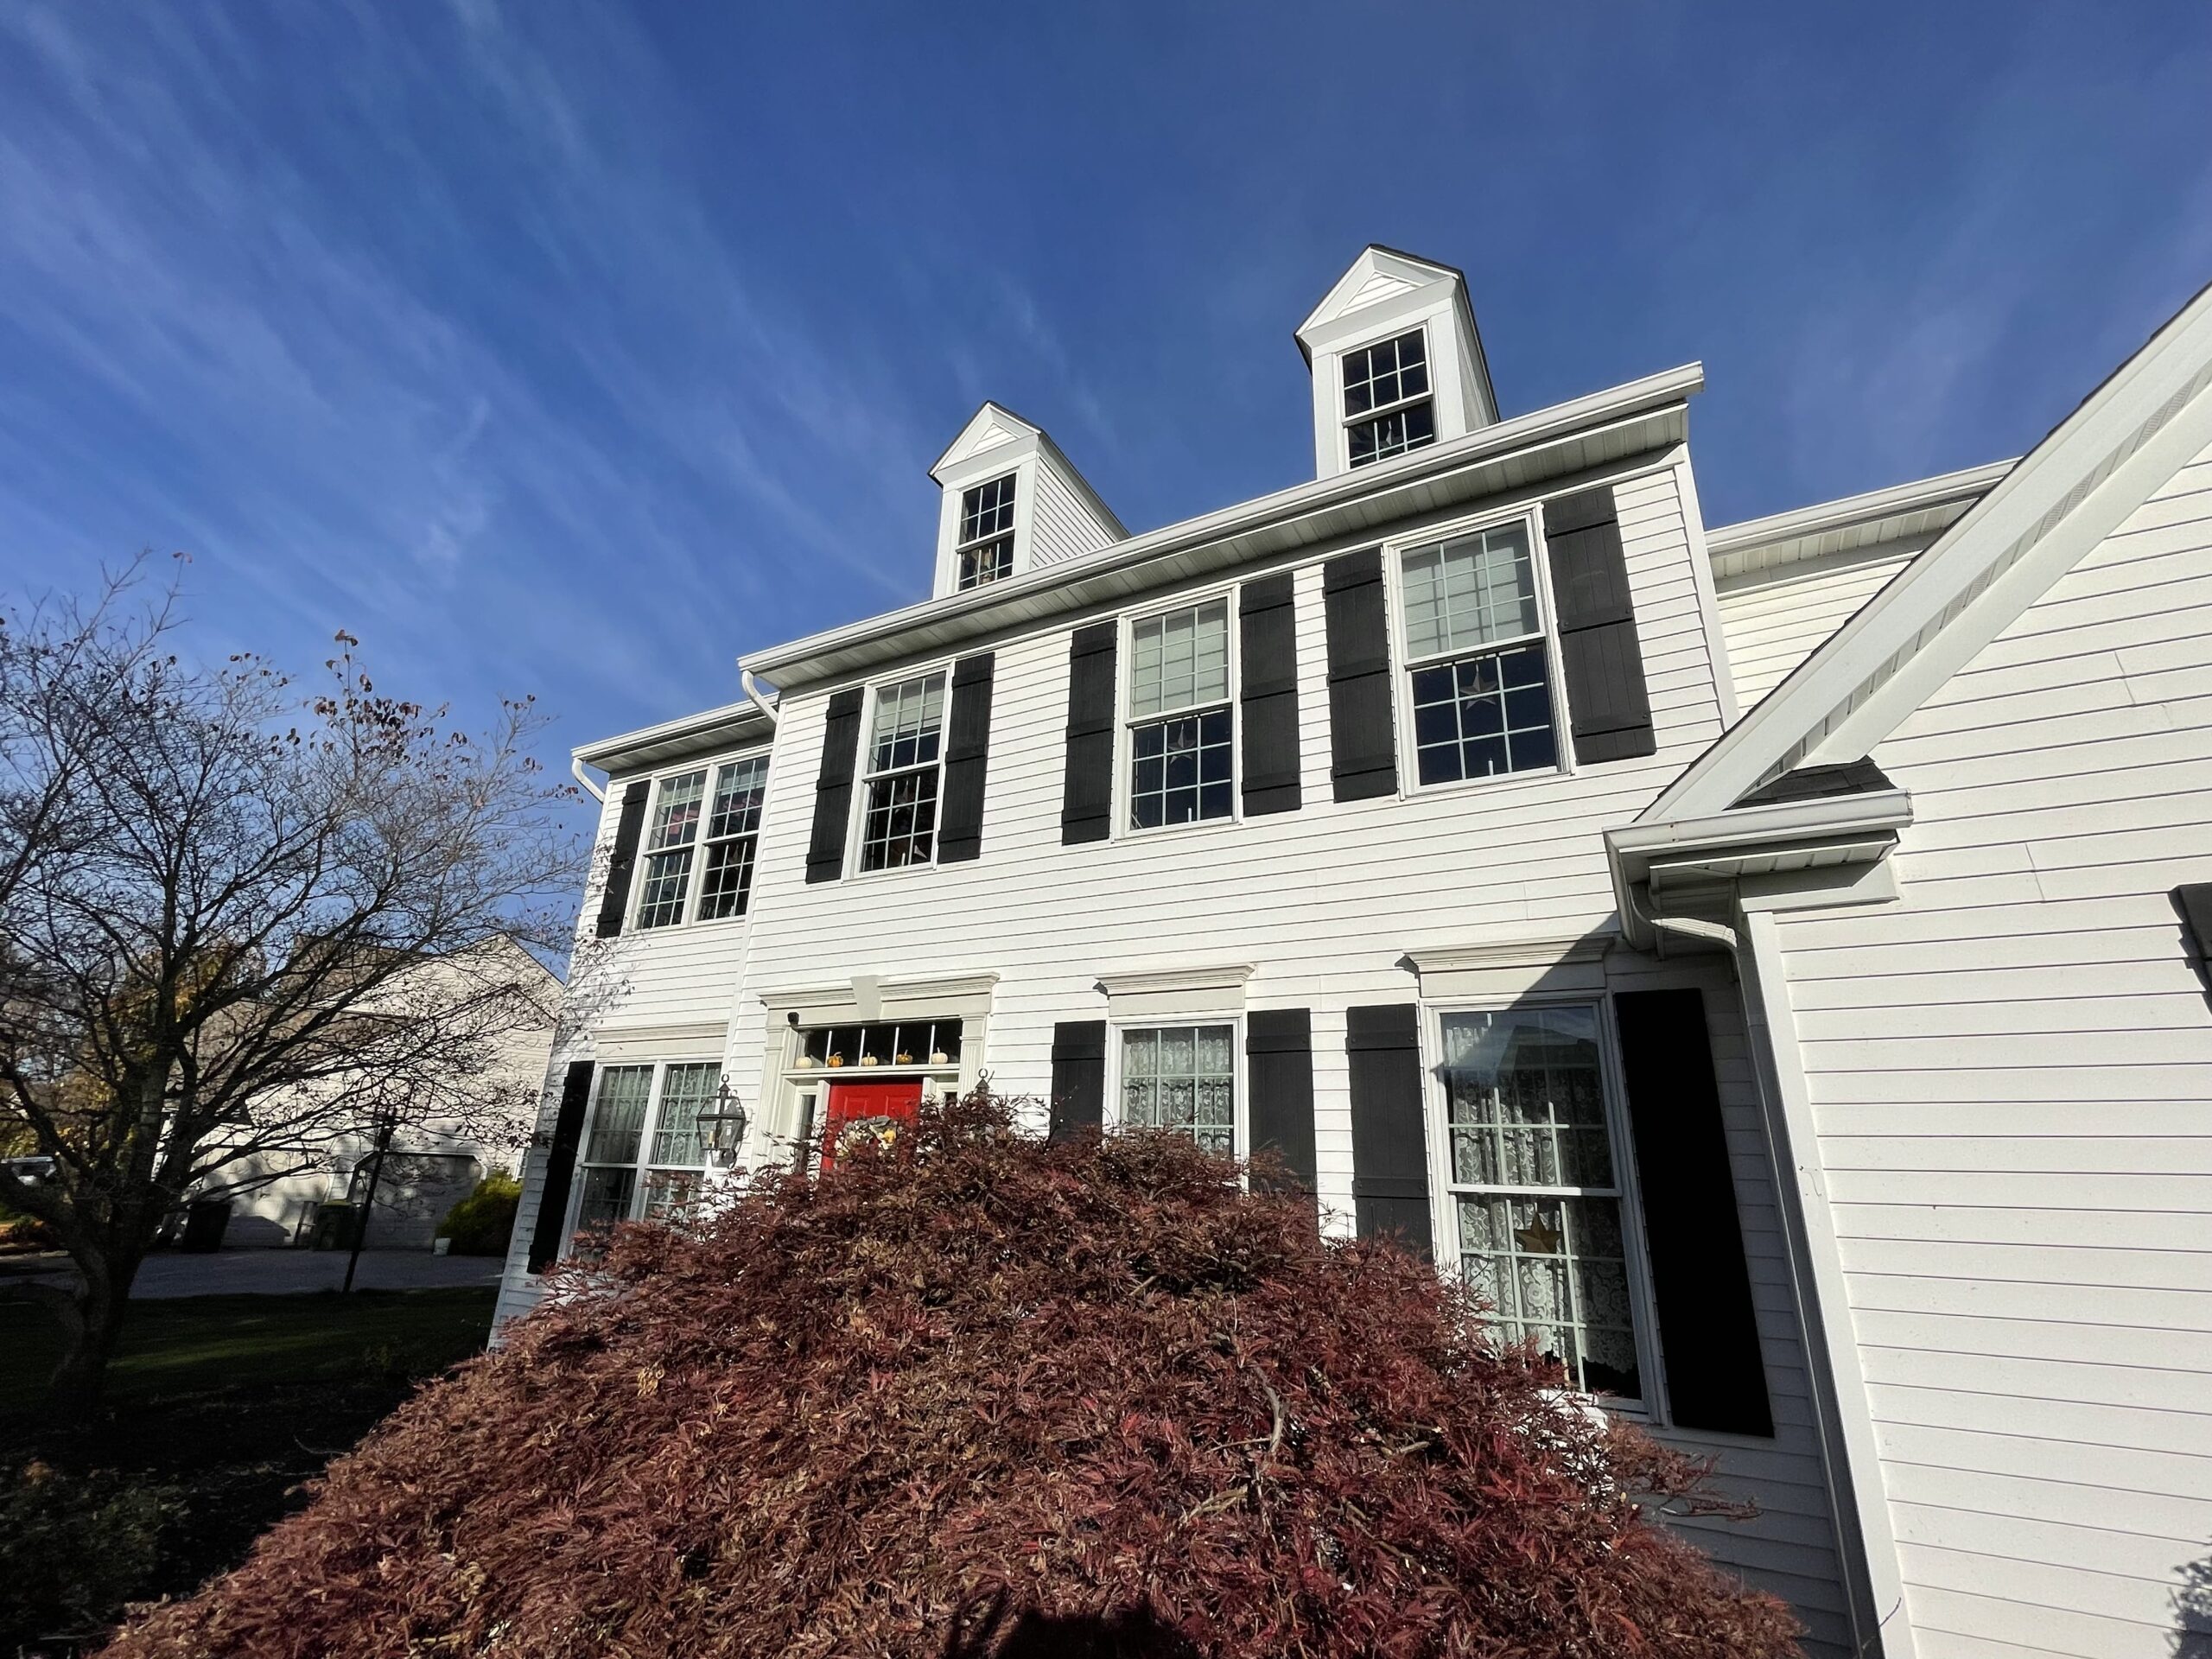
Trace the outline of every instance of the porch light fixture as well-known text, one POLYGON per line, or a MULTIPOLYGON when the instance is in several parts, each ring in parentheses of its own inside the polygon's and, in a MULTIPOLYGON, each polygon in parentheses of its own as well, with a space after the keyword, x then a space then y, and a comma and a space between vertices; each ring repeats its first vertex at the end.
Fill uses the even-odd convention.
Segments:
POLYGON ((696 1120, 709 1163, 725 1169, 734 1166, 743 1145, 750 1116, 725 1077, 721 1080, 710 1107, 700 1112, 696 1120))

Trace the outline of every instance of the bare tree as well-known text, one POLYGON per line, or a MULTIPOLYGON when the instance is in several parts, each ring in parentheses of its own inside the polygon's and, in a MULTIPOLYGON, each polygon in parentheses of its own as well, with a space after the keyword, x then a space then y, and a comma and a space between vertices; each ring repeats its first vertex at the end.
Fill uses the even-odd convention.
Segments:
POLYGON ((199 668, 173 654, 175 589, 142 598, 136 566, 86 607, 63 601, 8 617, 0 630, 0 1134, 52 1162, 46 1179, 0 1166, 0 1200, 51 1225, 79 1271, 74 1291, 41 1287, 70 1333, 55 1383, 57 1402, 81 1409, 97 1399, 133 1276, 165 1221, 211 1179, 266 1179, 290 1157, 387 1123, 459 1133, 511 1111, 501 1039, 549 1016, 547 976, 529 952, 560 950, 575 855, 556 809, 573 791, 550 780, 527 752, 543 720, 529 701, 505 703, 490 731, 473 736, 448 727, 444 712, 378 694, 342 633, 322 687, 309 696, 252 655, 199 668))

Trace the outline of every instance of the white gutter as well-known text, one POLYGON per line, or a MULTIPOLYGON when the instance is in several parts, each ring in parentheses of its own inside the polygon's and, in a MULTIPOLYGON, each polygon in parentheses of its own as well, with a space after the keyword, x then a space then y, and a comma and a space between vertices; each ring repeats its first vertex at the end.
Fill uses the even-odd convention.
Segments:
POLYGON ((589 777, 584 769, 584 763, 580 755, 572 755, 571 770, 572 775, 582 788, 594 799, 603 805, 607 798, 604 790, 589 777))
POLYGON ((1702 365, 1693 363, 1480 429, 1472 434, 1368 467, 1312 481, 1140 535, 1074 560, 1060 562, 1024 575, 932 600, 741 657, 741 665, 771 676, 795 664, 926 624, 1012 606, 1028 597, 1192 549, 1243 537, 1361 498, 1400 489, 1682 402, 1703 387, 1702 365))

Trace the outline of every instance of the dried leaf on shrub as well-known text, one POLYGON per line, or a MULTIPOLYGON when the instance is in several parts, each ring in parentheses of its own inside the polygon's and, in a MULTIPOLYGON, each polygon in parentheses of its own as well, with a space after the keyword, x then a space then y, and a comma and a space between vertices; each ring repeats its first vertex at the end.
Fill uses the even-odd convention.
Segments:
POLYGON ((424 1390, 331 1471, 312 1506, 272 1531, 244 1568, 123 1634, 113 1659, 298 1659, 431 1653, 535 1659, 827 1654, 1008 1659, 1024 1654, 1741 1658, 1794 1653, 1794 1620, 1644 1517, 1638 1496, 1694 1497, 1703 1473, 1633 1430, 1561 1402, 1558 1376, 1497 1347, 1428 1268, 1388 1245, 1323 1243, 1298 1198, 1245 1196, 1231 1167, 1168 1135, 1046 1146, 1017 1134, 1007 1103, 978 1097, 926 1116, 892 1156, 860 1152, 818 1181, 766 1178, 695 1236, 627 1227, 589 1275, 575 1268, 500 1350, 424 1390))

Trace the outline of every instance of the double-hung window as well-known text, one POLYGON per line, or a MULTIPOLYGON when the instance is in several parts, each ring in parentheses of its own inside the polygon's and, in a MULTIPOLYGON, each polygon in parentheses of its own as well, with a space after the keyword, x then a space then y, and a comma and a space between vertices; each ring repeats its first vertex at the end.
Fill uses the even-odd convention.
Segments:
POLYGON ((657 785, 638 899, 636 925, 645 930, 683 923, 691 907, 693 872, 703 850, 703 875, 698 886, 696 920, 741 916, 747 908, 768 758, 759 755, 664 777, 657 785))
POLYGON ((943 671, 877 688, 872 730, 868 750, 859 868, 866 872, 930 862, 933 861, 940 788, 947 683, 943 671))
POLYGON ((1122 1029, 1121 1035, 1118 1127, 1167 1129, 1187 1134, 1205 1150, 1226 1155, 1236 1152, 1236 1027, 1227 1022, 1122 1029))
POLYGON ((1516 520, 1406 550, 1399 556, 1402 608, 1417 775, 1422 785, 1554 767, 1559 763, 1550 667, 1528 522, 1516 520))
POLYGON ((958 566, 957 588, 965 590, 997 581, 1012 575, 1016 479, 1012 474, 963 492, 958 541, 955 550, 958 566))
POLYGON ((1437 435, 1424 332, 1417 328, 1408 333, 1345 354, 1341 359, 1348 463, 1355 467, 1433 443, 1437 435))
POLYGON ((1494 1320, 1508 1340, 1531 1340, 1539 1352, 1560 1363, 1579 1387, 1635 1400, 1642 1394, 1614 1111, 1609 1109, 1596 1009, 1587 1006, 1532 1006, 1498 1012, 1448 1012, 1441 1014, 1442 1079, 1454 1249, 1465 1282, 1495 1309, 1494 1320))
POLYGON ((697 1116, 714 1095, 721 1072, 719 1065, 709 1062, 607 1065, 601 1069, 581 1161, 583 1175, 575 1224, 578 1235, 629 1219, 679 1222, 700 1198, 706 1160, 697 1116))
POLYGON ((1218 599, 1138 620, 1132 624, 1128 718, 1129 769, 1128 823, 1139 830, 1229 817, 1233 814, 1234 740, 1228 601, 1218 599))

